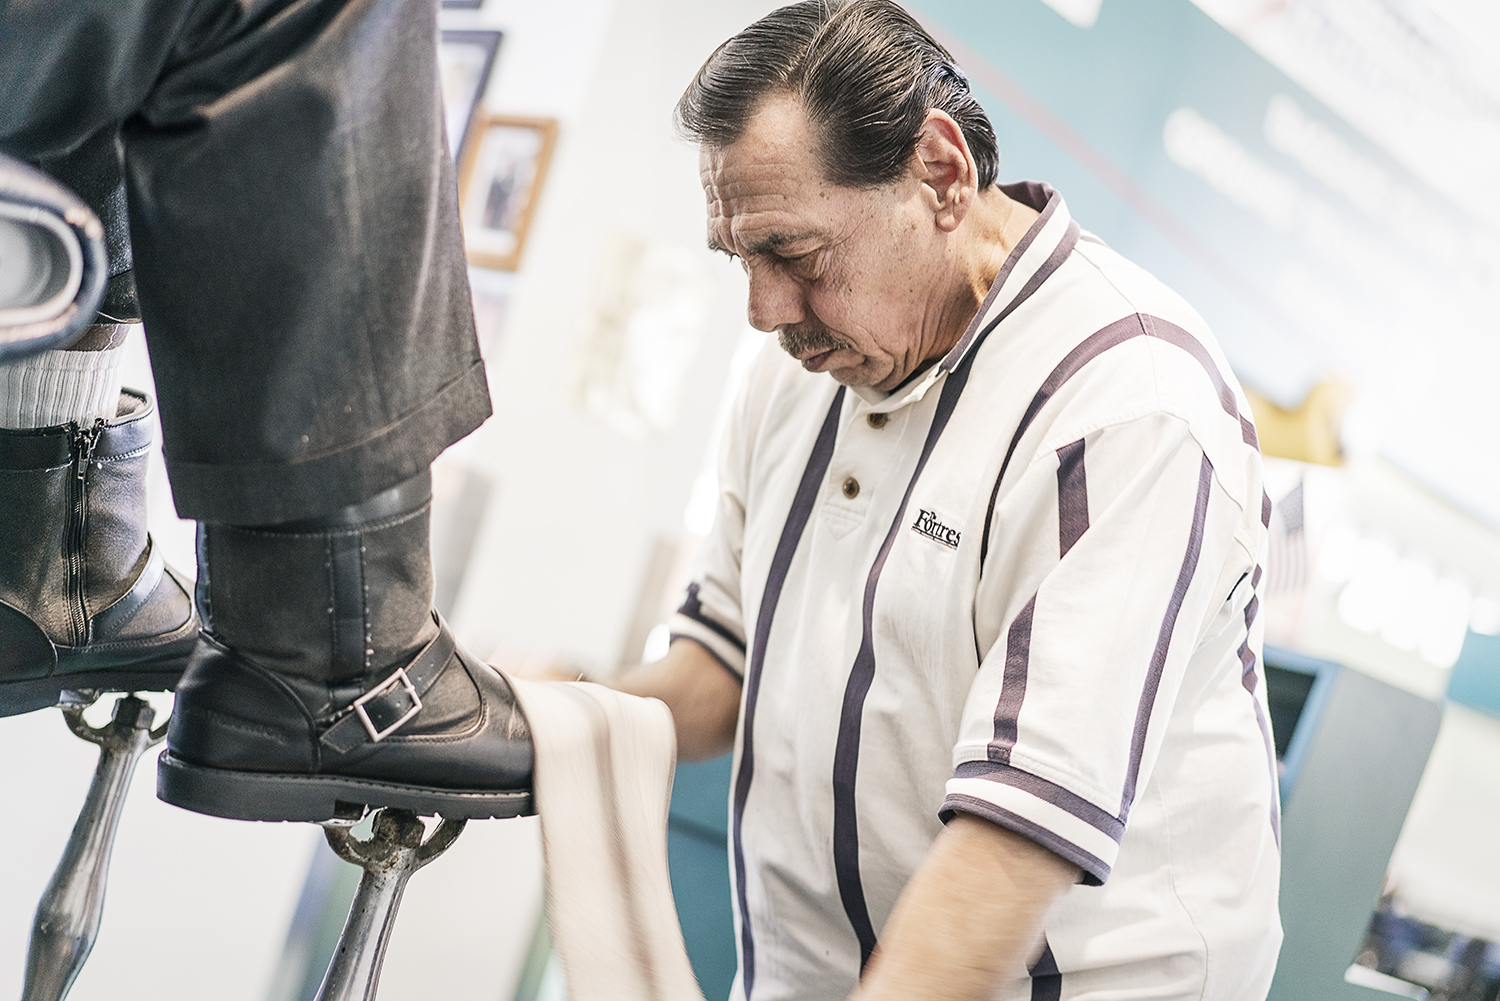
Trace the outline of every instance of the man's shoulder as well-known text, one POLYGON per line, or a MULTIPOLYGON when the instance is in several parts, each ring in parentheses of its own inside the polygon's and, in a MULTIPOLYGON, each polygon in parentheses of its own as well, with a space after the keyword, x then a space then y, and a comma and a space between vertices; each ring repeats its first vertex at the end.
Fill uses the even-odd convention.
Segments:
POLYGON ((1138 314, 1158 317, 1193 331, 1202 339, 1213 340, 1207 323, 1183 297, 1149 271, 1090 234, 1085 233, 1080 237, 1069 259, 1068 275, 1075 283, 1088 289, 1106 310, 1113 309, 1123 315, 1138 314))
POLYGON ((1150 273, 1088 234, 1082 235, 1064 262, 992 334, 976 362, 983 382, 1001 381, 1006 393, 1037 391, 1060 403, 1085 385, 1091 388, 1083 399, 1099 401, 1101 376, 1129 396, 1156 395, 1156 374, 1161 358, 1149 342, 1167 338, 1199 359, 1202 376, 1207 373, 1211 400, 1220 395, 1214 383, 1230 379, 1228 365, 1207 323, 1183 298, 1150 273))
POLYGON ((1019 395, 1033 404, 1029 427, 1044 433, 1032 438, 1043 451, 1057 435, 1078 437, 1104 427, 1162 414, 1184 421, 1216 458, 1227 459, 1253 440, 1248 405, 1223 352, 1205 320, 1183 298, 1149 272, 1085 234, 1064 263, 1035 291, 1024 312, 1019 310, 995 331, 995 342, 976 359, 976 381, 987 388, 993 406, 1004 408, 1019 395))

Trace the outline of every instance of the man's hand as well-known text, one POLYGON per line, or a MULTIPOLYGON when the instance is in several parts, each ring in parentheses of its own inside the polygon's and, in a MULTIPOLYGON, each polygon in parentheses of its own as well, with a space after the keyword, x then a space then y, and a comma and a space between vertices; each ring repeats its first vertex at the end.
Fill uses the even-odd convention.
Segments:
POLYGON ((738 678, 720 664, 698 643, 683 638, 671 644, 667 655, 658 661, 625 669, 607 678, 587 677, 576 669, 544 657, 524 657, 499 650, 492 652, 487 660, 504 673, 531 681, 593 681, 632 695, 662 699, 672 713, 676 730, 679 760, 691 761, 705 760, 732 750, 737 725, 741 686, 738 678))
POLYGON ((913 1001, 930 998, 948 1001, 978 1001, 991 996, 998 985, 1026 975, 1026 967, 1040 943, 1043 918, 1051 903, 1079 878, 1079 869, 1028 839, 974 815, 958 813, 934 842, 925 861, 904 889, 882 933, 882 939, 850 1001, 913 1001))
POLYGON ((545 658, 512 655, 502 651, 492 652, 488 660, 500 671, 529 681, 595 681, 629 694, 660 699, 670 708, 675 723, 679 759, 689 761, 705 760, 732 750, 737 725, 741 686, 739 679, 715 660, 700 644, 683 638, 671 644, 668 654, 658 661, 625 669, 607 678, 588 678, 575 669, 545 658))
POLYGON ((658 661, 626 670, 605 682, 617 690, 636 695, 661 699, 670 708, 676 727, 679 759, 687 761, 705 760, 732 750, 738 720, 741 686, 739 679, 724 667, 698 643, 688 639, 679 639, 672 643, 666 656, 658 661))

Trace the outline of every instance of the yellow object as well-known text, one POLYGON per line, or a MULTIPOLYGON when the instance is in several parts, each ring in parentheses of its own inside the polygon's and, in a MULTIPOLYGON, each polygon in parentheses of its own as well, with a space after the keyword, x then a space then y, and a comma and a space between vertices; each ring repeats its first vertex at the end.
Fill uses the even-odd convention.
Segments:
POLYGON ((1244 389, 1253 413, 1261 451, 1264 455, 1334 466, 1343 464, 1340 436, 1342 419, 1350 397, 1349 386, 1337 380, 1326 380, 1315 385, 1299 407, 1290 411, 1279 407, 1252 390, 1244 389))

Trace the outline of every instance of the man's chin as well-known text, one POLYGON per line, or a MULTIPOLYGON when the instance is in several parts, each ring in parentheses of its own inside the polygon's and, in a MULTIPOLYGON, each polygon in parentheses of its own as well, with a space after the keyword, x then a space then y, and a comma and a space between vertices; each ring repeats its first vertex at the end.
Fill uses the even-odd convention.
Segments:
POLYGON ((889 379, 880 379, 864 362, 849 366, 836 368, 832 367, 827 369, 828 374, 839 384, 852 388, 859 388, 870 387, 882 391, 886 391, 884 384, 889 379))
POLYGON ((844 347, 838 347, 798 360, 804 370, 813 373, 826 373, 839 383, 852 388, 872 386, 878 389, 882 388, 879 383, 891 380, 891 372, 882 373, 872 370, 869 358, 844 347))

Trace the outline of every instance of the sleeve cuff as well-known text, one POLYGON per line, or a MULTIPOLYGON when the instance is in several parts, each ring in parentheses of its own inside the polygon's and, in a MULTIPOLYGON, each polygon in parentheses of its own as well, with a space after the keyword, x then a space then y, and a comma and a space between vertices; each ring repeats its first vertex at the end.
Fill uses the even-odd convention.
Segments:
POLYGON ((729 671, 738 677, 743 678, 746 658, 744 644, 726 627, 703 616, 691 616, 680 610, 668 622, 671 639, 685 638, 693 640, 705 649, 729 671))
POLYGON ((968 762, 960 765, 955 776, 948 781, 940 817, 945 823, 957 812, 972 813, 1026 837, 1083 869, 1085 885, 1102 885, 1109 878, 1125 825, 1110 813, 1060 786, 1009 765, 990 762, 968 762))

